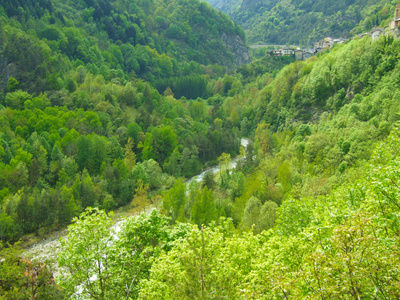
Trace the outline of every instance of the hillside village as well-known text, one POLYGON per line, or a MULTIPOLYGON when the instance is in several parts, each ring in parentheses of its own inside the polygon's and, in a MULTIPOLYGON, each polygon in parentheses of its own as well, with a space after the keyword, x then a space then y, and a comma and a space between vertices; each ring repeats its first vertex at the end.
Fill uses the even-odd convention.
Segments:
MULTIPOLYGON (((267 55, 276 57, 283 56, 294 56, 296 60, 306 60, 313 56, 314 56, 321 52, 331 49, 334 45, 339 44, 344 44, 348 39, 327 37, 315 43, 313 49, 302 49, 299 47, 285 47, 280 49, 268 51, 267 55)), ((382 34, 390 35, 396 37, 399 35, 400 18, 400 6, 397 4, 395 11, 394 17, 389 23, 389 27, 382 28, 377 26, 370 31, 362 34, 356 35, 360 37, 369 36, 374 40, 378 39, 382 34)))

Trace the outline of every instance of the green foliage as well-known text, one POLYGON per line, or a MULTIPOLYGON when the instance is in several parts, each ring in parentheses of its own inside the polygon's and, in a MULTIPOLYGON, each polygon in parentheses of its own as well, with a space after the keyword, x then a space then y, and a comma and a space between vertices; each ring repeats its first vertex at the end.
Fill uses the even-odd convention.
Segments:
MULTIPOLYGON (((237 68, 237 72, 241 74, 246 82, 250 82, 255 80, 259 76, 269 73, 275 74, 279 72, 283 67, 295 61, 295 58, 291 56, 283 56, 277 57, 266 55, 265 51, 260 57, 255 57, 259 59, 254 60, 249 64, 245 64, 237 68)), ((264 48, 258 48, 261 49, 266 49, 264 48)))
POLYGON ((154 159, 155 157, 155 155, 153 151, 154 149, 152 145, 153 143, 153 135, 150 133, 146 133, 146 138, 142 147, 142 160, 154 159))
POLYGON ((61 285, 69 295, 73 294, 76 286, 83 284, 84 287, 82 292, 93 297, 105 298, 112 290, 113 283, 111 279, 112 272, 114 271, 111 267, 111 263, 108 258, 112 253, 112 248, 107 245, 112 241, 112 237, 110 227, 112 222, 105 212, 96 209, 88 208, 80 217, 73 220, 74 224, 69 226, 69 233, 67 239, 61 239, 61 245, 63 250, 58 256, 58 262, 61 267, 65 267, 72 273, 64 273, 60 279, 61 285), (93 282, 86 280, 95 274, 97 278, 93 282))
POLYGON ((0 265, 0 287, 1 299, 65 299, 64 295, 54 281, 53 275, 49 269, 44 263, 38 262, 33 262, 27 258, 21 258, 22 252, 19 248, 18 244, 12 246, 8 245, 5 247, 1 244, 0 255, 1 260, 0 265))
MULTIPOLYGON (((227 75, 224 67, 210 64, 219 60, 227 66, 232 59, 219 37, 234 37, 243 33, 225 15, 218 13, 202 1, 170 2, 84 1, 39 2, 49 10, 40 14, 30 1, 19 10, 7 3, 1 21, 0 40, 4 46, 0 55, 0 64, 5 58, 19 85, 13 80, 4 91, 0 120, 0 239, 15 242, 21 234, 62 227, 74 220, 59 258, 59 264, 70 270, 60 279, 70 297, 82 283, 87 297, 108 298, 186 299, 201 298, 296 298, 396 298, 399 288, 396 274, 398 262, 398 129, 382 144, 399 117, 398 68, 399 40, 384 36, 374 42, 368 37, 355 39, 307 61, 291 63, 289 59, 262 59, 227 75), (154 211, 122 222, 118 234, 105 212, 129 203, 139 212, 158 201, 153 196, 162 192, 162 209, 171 219, 154 211), (218 162, 221 170, 213 176, 206 175, 202 183, 192 182, 188 187, 180 176, 189 177, 218 162), (240 135, 252 137, 245 152, 240 147, 240 135), (194 226, 179 224, 185 221, 193 222, 194 226), (74 218, 87 208, 80 218, 74 218), (366 165, 372 156, 372 165, 366 165)), ((321 5, 321 17, 336 15, 321 5)), ((279 18, 267 18, 276 27, 282 23, 279 18)), ((270 14, 280 15, 287 8, 283 6, 270 14)), ((315 5, 302 2, 304 11, 315 5)))
POLYGON ((315 196, 327 193, 343 181, 356 177, 357 172, 349 173, 351 168, 363 166, 372 154, 371 147, 388 134, 388 130, 399 118, 394 108, 398 100, 397 94, 388 92, 397 90, 398 84, 396 80, 397 72, 394 64, 398 40, 384 37, 374 41, 368 37, 355 39, 343 45, 336 46, 329 52, 304 62, 298 62, 284 67, 274 80, 263 76, 259 81, 268 83, 259 91, 257 82, 246 85, 247 91, 253 100, 247 105, 255 105, 252 109, 248 109, 246 122, 242 121, 244 127, 248 128, 250 123, 255 133, 255 148, 257 157, 253 156, 242 166, 245 171, 258 165, 254 173, 247 178, 257 178, 263 184, 247 183, 246 195, 240 197, 234 208, 236 222, 240 222, 247 200, 254 195, 262 201, 270 200, 280 204, 282 200, 291 196, 297 198, 315 196))
POLYGON ((14 109, 22 109, 24 106, 25 101, 33 99, 31 95, 27 93, 22 91, 18 91, 12 92, 10 91, 7 95, 5 101, 7 106, 14 109))
POLYGON ((377 0, 369 1, 338 1, 334 3, 324 0, 311 1, 297 0, 286 1, 280 0, 251 2, 210 0, 213 6, 228 14, 234 21, 241 25, 246 33, 248 41, 253 44, 284 45, 308 45, 328 36, 337 37, 347 37, 350 31, 361 33, 369 30, 376 26, 387 25, 387 19, 393 17, 395 1, 381 1, 377 0), (353 27, 358 27, 355 31, 353 27))
POLYGON ((233 235, 233 224, 228 220, 221 220, 219 226, 212 225, 201 229, 192 227, 186 239, 181 241, 167 254, 161 255, 154 263, 150 273, 150 279, 144 281, 139 295, 139 299, 187 299, 228 298, 233 299, 239 296, 235 287, 240 284, 248 273, 251 260, 254 254, 255 239, 248 234, 242 238, 233 235))
POLYGON ((185 216, 184 209, 186 201, 186 185, 182 179, 177 179, 174 184, 172 188, 171 188, 164 194, 163 199, 163 207, 166 211, 171 217, 173 222, 177 221, 184 222, 186 217, 185 216))
POLYGON ((241 223, 243 229, 248 230, 252 230, 256 234, 260 234, 263 230, 267 230, 271 228, 275 225, 275 214, 278 207, 277 203, 270 201, 266 201, 263 205, 260 200, 253 196, 247 201, 245 209, 243 215, 241 223))
POLYGON ((2 136, 0 154, 4 170, 1 175, 0 185, 11 192, 5 196, 3 210, 8 213, 2 217, 4 224, 3 238, 7 240, 17 239, 21 234, 38 230, 42 226, 62 226, 69 223, 72 217, 88 206, 97 206, 108 210, 131 202, 138 180, 149 183, 151 191, 164 189, 170 179, 163 171, 176 176, 182 175, 189 176, 200 171, 203 163, 217 157, 225 148, 233 152, 230 143, 238 139, 238 134, 221 125, 218 129, 226 132, 224 145, 220 145, 221 139, 214 139, 211 134, 213 127, 208 126, 205 110, 200 120, 194 121, 190 116, 191 112, 175 99, 162 97, 148 85, 143 86, 141 81, 129 82, 125 86, 108 83, 107 94, 103 95, 100 87, 105 81, 99 77, 93 78, 90 74, 86 74, 78 87, 78 91, 71 94, 63 92, 69 107, 51 105, 61 94, 53 97, 42 94, 36 97, 20 90, 7 94, 8 107, 2 110, 2 136), (159 104, 154 106, 152 114, 147 110, 144 101, 139 112, 138 120, 143 120, 140 125, 122 117, 122 109, 113 97, 125 93, 125 89, 132 89, 143 98, 145 93, 148 98, 159 104), (74 108, 81 100, 88 101, 89 94, 100 102, 92 109, 74 108), (173 111, 180 118, 173 121, 163 116, 173 111), (47 215, 40 215, 35 206, 46 206, 47 215), (22 198, 19 213, 16 205, 9 204, 19 201, 10 199, 15 196, 16 200, 22 198), (129 138, 138 141, 134 144, 128 144, 129 138), (141 158, 135 165, 133 157, 141 158), (218 149, 213 148, 213 144, 218 145, 218 149), (83 100, 79 98, 85 94, 83 100))
POLYGON ((18 89, 19 85, 19 83, 15 78, 11 77, 8 79, 7 90, 10 93, 14 92, 18 89))
POLYGON ((175 232, 168 227, 169 219, 159 214, 156 210, 152 210, 149 214, 142 214, 135 218, 129 218, 122 223, 118 241, 115 244, 116 256, 112 257, 117 261, 113 262, 120 265, 121 269, 116 283, 115 290, 117 293, 122 290, 128 296, 136 299, 139 289, 139 281, 149 278, 149 268, 151 267, 153 259, 159 256, 165 251, 169 251, 175 239, 183 236, 187 233, 184 227, 179 234, 180 236, 175 236, 175 232), (122 253, 117 249, 124 249, 122 253))
POLYGON ((17 225, 12 217, 5 212, 4 212, 0 214, 0 240, 5 241, 10 241, 15 239, 20 233, 20 229, 18 225, 17 225))
MULTIPOLYGON (((1 36, 4 49, 1 54, 16 73, 15 79, 11 78, 9 92, 14 92, 18 86, 30 92, 42 92, 46 90, 60 91, 64 88, 71 93, 75 92, 78 85, 82 84, 88 71, 95 75, 101 75, 107 81, 112 80, 116 83, 126 83, 127 78, 141 78, 163 88, 162 93, 169 85, 177 95, 192 98, 205 96, 207 65, 218 63, 225 66, 235 67, 235 59, 242 55, 224 39, 237 40, 240 44, 244 43, 245 36, 238 26, 234 24, 223 14, 211 8, 208 4, 194 1, 165 3, 161 1, 131 3, 127 1, 119 1, 110 3, 98 0, 78 3, 71 1, 48 0, 35 3, 10 3, 2 1, 4 12, 4 24, 1 28, 1 36), (79 70, 80 74, 70 74, 71 68, 74 73, 79 70)), ((133 104, 139 99, 131 92, 124 95, 127 104, 133 104)))
POLYGON ((208 189, 213 190, 215 188, 216 184, 214 177, 214 175, 212 171, 208 171, 210 172, 206 172, 202 181, 203 187, 205 187, 205 185, 208 189))
MULTIPOLYGON (((178 242, 172 250, 156 259, 151 269, 150 278, 143 281, 139 296, 142 299, 166 299, 173 298, 186 299, 216 297, 238 298, 299 299, 325 298, 330 299, 342 298, 346 299, 361 298, 394 299, 398 296, 399 281, 397 275, 399 259, 399 224, 397 216, 399 212, 398 195, 398 160, 400 140, 399 128, 397 126, 388 139, 377 147, 370 164, 366 167, 362 177, 358 182, 342 186, 328 195, 317 198, 305 198, 300 200, 288 199, 278 210, 277 222, 272 229, 255 236, 251 234, 238 235, 231 229, 233 224, 225 221, 220 221, 220 225, 200 228, 193 227, 187 238, 178 242)), ((246 207, 242 223, 257 225, 257 211, 264 213, 275 211, 277 205, 272 202, 266 202, 261 210, 262 202, 253 196, 246 207)))
MULTIPOLYGON (((243 227, 247 229, 248 230, 255 226, 256 222, 258 222, 259 215, 261 208, 262 204, 260 200, 257 198, 253 196, 247 201, 242 220, 243 227)), ((258 233, 260 232, 259 228, 255 228, 254 230, 258 233)))
POLYGON ((140 280, 148 278, 152 260, 171 248, 174 240, 185 236, 187 229, 183 227, 172 230, 168 227, 169 219, 159 214, 155 209, 148 214, 143 214, 123 220, 118 226, 118 232, 112 227, 114 224, 105 212, 97 209, 89 208, 76 219, 73 224, 69 226, 69 233, 66 239, 61 239, 62 250, 58 257, 58 262, 61 267, 66 267, 67 271, 63 273, 59 279, 63 287, 69 295, 75 294, 77 285, 82 286, 81 295, 93 298, 106 299, 112 297, 118 299, 137 298, 140 280))
POLYGON ((206 225, 213 221, 217 220, 218 214, 214 199, 213 191, 208 189, 206 186, 197 195, 193 204, 191 215, 191 218, 195 224, 197 224, 200 228, 204 224, 206 225))

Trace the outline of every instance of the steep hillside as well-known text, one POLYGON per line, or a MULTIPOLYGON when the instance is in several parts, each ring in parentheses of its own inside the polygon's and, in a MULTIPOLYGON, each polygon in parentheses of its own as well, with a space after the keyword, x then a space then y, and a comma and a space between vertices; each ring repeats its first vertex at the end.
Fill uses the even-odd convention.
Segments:
MULTIPOLYGON (((399 176, 398 172, 399 156, 399 66, 398 57, 400 40, 383 36, 374 42, 370 37, 357 38, 305 62, 297 62, 284 67, 273 81, 265 76, 246 85, 241 95, 245 116, 241 124, 244 131, 251 122, 255 126, 254 145, 250 144, 245 158, 234 171, 225 171, 214 181, 207 179, 201 197, 202 204, 213 196, 221 217, 231 217, 233 221, 221 218, 207 227, 196 227, 169 252, 157 258, 151 268, 149 279, 143 280, 139 298, 191 298, 198 294, 211 294, 232 299, 242 298, 269 299, 355 299, 397 299, 399 295, 398 263, 399 259, 399 176), (206 270, 194 267, 192 261, 201 260, 206 270), (204 285, 193 280, 194 276, 203 276, 204 285), (234 234, 234 226, 246 232, 241 235, 234 234), (166 275, 166 268, 173 269, 172 276, 166 275), (211 197, 208 190, 209 182, 213 183, 211 197), (231 274, 228 281, 225 274, 231 274)), ((191 221, 197 224, 198 207, 196 201, 192 208, 191 221)), ((180 191, 177 183, 165 199, 169 200, 180 191)), ((191 200, 189 196, 180 200, 183 206, 191 200)), ((214 212, 214 208, 208 204, 209 211, 214 212)), ((172 209, 171 217, 177 213, 172 209)))
MULTIPOLYGON (((208 103, 205 99, 213 95, 214 86, 221 76, 225 76, 227 66, 234 67, 237 54, 242 62, 246 60, 247 49, 244 45, 243 32, 226 16, 205 3, 190 0, 182 2, 112 1, 2 1, 0 8, 0 200, 0 238, 3 242, 16 240, 23 234, 63 226, 89 205, 108 210, 134 202, 132 207, 139 210, 150 202, 147 192, 154 195, 171 186, 176 176, 188 177, 197 173, 225 152, 235 155, 239 152, 240 140, 237 125, 225 120, 221 99, 208 103), (144 197, 133 199, 140 190, 144 197)), ((226 90, 231 89, 232 82, 226 82, 226 90)))
MULTIPOLYGON (((400 260, 399 186, 400 112, 400 39, 390 35, 356 37, 305 61, 294 61, 294 57, 272 57, 258 51, 260 59, 226 72, 236 59, 229 49, 241 48, 243 62, 243 32, 224 15, 195 0, 169 1, 82 0, 0 1, 0 83, 0 275, 0 294, 8 299, 69 299, 79 293, 86 299, 209 299, 399 299, 398 267, 400 260), (64 272, 54 281, 50 268, 40 262, 32 262, 12 247, 3 248, 3 242, 13 242, 29 234, 41 240, 48 232, 63 228, 70 223, 68 238, 61 241, 57 262, 64 272), (157 210, 128 219, 115 226, 107 212, 122 206, 125 214, 136 214, 155 206, 157 210), (201 182, 184 180, 215 164, 219 164, 218 173, 207 172, 201 182), (242 136, 248 139, 247 149, 239 147, 242 136)), ((292 8, 298 13, 289 26, 297 26, 302 16, 315 16, 315 28, 321 20, 344 20, 341 25, 352 27, 351 14, 371 14, 353 31, 362 30, 381 22, 395 3, 351 10, 348 6, 362 1, 337 2, 334 9, 347 8, 342 14, 331 11, 322 1, 287 1, 268 2, 274 15, 271 24, 282 29, 292 8)), ((243 7, 262 6, 263 2, 245 1, 243 7)))
POLYGON ((266 0, 216 1, 209 1, 217 8, 226 13, 235 21, 242 25, 246 32, 249 43, 254 44, 288 44, 307 45, 320 39, 327 36, 338 37, 348 37, 352 29, 362 22, 363 28, 368 30, 375 26, 379 25, 394 13, 394 9, 395 1, 383 0, 375 0, 363 1, 359 0, 341 1, 333 1, 320 0, 316 1, 300 0, 266 0))
MULTIPOLYGON (((208 4, 193 0, 181 2, 171 1, 160 1, 146 2, 90 0, 77 2, 73 1, 2 1, 0 3, 0 14, 10 19, 4 20, 0 35, 2 36, 1 63, 7 63, 9 68, 1 69, 9 73, 16 69, 14 74, 23 85, 37 81, 37 76, 46 77, 47 66, 40 68, 44 63, 46 55, 56 53, 69 61, 81 63, 92 68, 93 72, 104 72, 100 67, 106 64, 109 69, 120 70, 125 74, 135 74, 139 77, 152 82, 165 78, 182 74, 181 70, 183 62, 207 65, 217 64, 231 68, 249 61, 249 53, 245 43, 244 32, 224 14, 213 9, 208 4), (5 24, 25 32, 25 36, 10 29, 6 30, 5 24), (14 26, 14 19, 19 22, 21 26, 14 26)), ((63 62, 56 69, 70 68, 63 62)), ((41 84, 36 84, 38 92, 42 90, 41 84)))
POLYGON ((398 173, 399 161, 399 130, 397 127, 386 141, 375 149, 372 162, 358 173, 363 175, 357 183, 344 186, 326 196, 287 200, 278 210, 276 216, 267 200, 264 205, 256 196, 251 198, 244 214, 254 232, 260 224, 276 223, 273 228, 256 235, 249 232, 240 235, 235 232, 231 222, 225 219, 220 219, 218 224, 212 223, 207 227, 192 227, 185 238, 177 242, 174 248, 156 258, 150 270, 150 278, 142 280, 139 299, 167 299, 174 298, 187 299, 194 298, 198 295, 212 295, 217 298, 240 299, 377 299, 398 299, 400 283, 398 276, 398 266, 400 262, 399 241, 399 186, 400 178, 398 173), (196 265, 201 260, 201 266, 196 265))

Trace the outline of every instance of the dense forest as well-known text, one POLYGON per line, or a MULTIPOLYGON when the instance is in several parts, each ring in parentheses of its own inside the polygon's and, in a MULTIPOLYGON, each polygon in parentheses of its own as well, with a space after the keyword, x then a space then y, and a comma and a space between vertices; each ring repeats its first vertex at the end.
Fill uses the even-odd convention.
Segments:
POLYGON ((307 46, 328 36, 339 38, 347 38, 357 33, 369 31, 375 26, 388 26, 388 18, 393 18, 393 7, 399 1, 383 0, 358 0, 334 1, 320 0, 316 1, 294 0, 287 1, 279 0, 264 0, 260 1, 246 0, 209 0, 208 2, 218 9, 228 14, 232 19, 243 27, 246 33, 248 41, 252 44, 261 44, 296 45, 307 46))
MULTIPOLYGON (((194 0, 176 1, 54 1, 0 1, 0 57, 2 90, 0 96, 0 299, 360 299, 398 299, 400 288, 398 269, 400 261, 399 214, 400 82, 400 40, 389 32, 378 39, 356 37, 305 61, 296 61, 291 57, 270 57, 259 52, 249 62, 243 29, 205 3, 194 0), (26 256, 18 241, 30 234, 41 238, 68 225, 68 234, 61 239, 55 264, 26 256), (220 170, 216 173, 208 172, 201 181, 186 179, 217 163, 220 170), (112 211, 121 207, 133 215, 115 224, 112 211), (249 142, 245 150, 240 143, 244 136, 249 142)), ((372 1, 366 9, 373 15, 379 5, 372 1)), ((320 11, 309 6, 309 12, 320 11)))
POLYGON ((207 4, 194 1, 187 5, 175 2, 154 4, 149 8, 143 3, 131 4, 123 2, 88 1, 79 3, 55 1, 26 1, 22 3, 5 1, 0 8, 2 12, 0 32, 3 90, 0 95, 1 115, 1 165, 0 186, 2 214, 1 239, 14 240, 22 234, 65 224, 86 207, 94 206, 109 210, 131 202, 140 181, 152 191, 162 190, 171 185, 174 177, 194 175, 224 152, 234 155, 239 152, 238 116, 233 122, 224 118, 225 113, 221 97, 233 89, 236 80, 226 75, 225 61, 231 67, 236 59, 221 37, 241 39, 243 32, 224 15, 214 10, 207 4), (197 30, 198 22, 203 23, 205 17, 210 27, 197 30), (186 26, 185 37, 179 34, 180 26, 186 26), (170 31, 176 22, 176 37, 170 31), (196 40, 196 47, 190 44, 192 39, 196 40), (161 20, 166 13, 170 20, 161 20), (216 62, 220 65, 203 65, 216 62), (205 52, 204 48, 216 50, 205 52))

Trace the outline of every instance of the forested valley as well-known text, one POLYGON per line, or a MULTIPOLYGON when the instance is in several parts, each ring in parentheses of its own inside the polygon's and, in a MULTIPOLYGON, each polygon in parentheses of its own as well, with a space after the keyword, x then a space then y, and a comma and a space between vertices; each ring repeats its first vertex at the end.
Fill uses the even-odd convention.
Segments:
MULTIPOLYGON (((400 299, 400 187, 399 159, 400 143, 400 41, 391 30, 374 40, 370 36, 355 37, 305 61, 297 61, 292 57, 272 57, 253 50, 251 63, 245 32, 226 15, 197 0, 138 1, 130 0, 72 0, 0 1, 0 299, 400 299), (23 247, 29 239, 39 240, 68 226, 67 235, 61 238, 55 262, 30 257, 23 247), (208 172, 201 181, 188 179, 213 165, 219 165, 218 173, 208 172), (116 223, 113 212, 118 211, 130 216, 116 223), (240 146, 243 138, 248 141, 247 147, 240 146)), ((397 2, 384 4, 392 13, 397 2)), ((375 6, 370 6, 370 14, 376 13, 375 6)))

